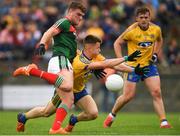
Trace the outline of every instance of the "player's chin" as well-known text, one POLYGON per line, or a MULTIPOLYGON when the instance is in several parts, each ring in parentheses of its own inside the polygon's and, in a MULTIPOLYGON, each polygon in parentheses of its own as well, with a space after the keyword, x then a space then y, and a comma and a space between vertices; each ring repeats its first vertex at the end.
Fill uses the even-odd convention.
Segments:
POLYGON ((149 27, 148 26, 148 23, 142 23, 141 26, 145 28, 149 27))

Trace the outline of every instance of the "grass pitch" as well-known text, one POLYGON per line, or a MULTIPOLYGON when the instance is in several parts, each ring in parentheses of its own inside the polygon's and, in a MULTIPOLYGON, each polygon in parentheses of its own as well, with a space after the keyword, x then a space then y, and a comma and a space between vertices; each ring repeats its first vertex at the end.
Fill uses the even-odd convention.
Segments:
MULTIPOLYGON (((108 113, 100 113, 98 118, 97 119, 93 121, 83 122, 77 123, 77 124, 74 129, 74 131, 69 135, 180 135, 180 113, 171 113, 167 116, 170 123, 172 124, 173 128, 169 129, 160 129, 159 126, 159 121, 155 113, 122 113, 117 116, 116 119, 111 128, 103 128, 103 122, 106 117, 108 113)), ((40 118, 27 121, 26 126, 26 130, 24 133, 20 133, 16 132, 16 117, 18 112, 16 111, 0 111, 0 135, 47 135, 50 128, 54 119, 54 115, 48 118, 40 118)), ((65 126, 68 122, 69 115, 63 125, 65 128, 65 126)))

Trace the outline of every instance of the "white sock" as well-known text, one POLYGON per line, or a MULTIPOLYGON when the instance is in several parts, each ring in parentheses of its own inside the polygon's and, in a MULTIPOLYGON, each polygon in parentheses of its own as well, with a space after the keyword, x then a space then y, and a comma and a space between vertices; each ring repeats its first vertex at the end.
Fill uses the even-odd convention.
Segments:
POLYGON ((113 121, 115 118, 116 117, 111 114, 113 113, 109 113, 109 116, 113 117, 112 118, 113 121))
POLYGON ((168 125, 168 122, 166 121, 162 121, 161 123, 161 127, 162 126, 168 125))

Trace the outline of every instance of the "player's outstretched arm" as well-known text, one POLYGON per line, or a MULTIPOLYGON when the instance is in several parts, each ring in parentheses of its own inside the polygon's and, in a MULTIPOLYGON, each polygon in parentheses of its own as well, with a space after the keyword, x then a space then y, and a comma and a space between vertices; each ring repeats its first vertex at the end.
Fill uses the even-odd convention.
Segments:
POLYGON ((93 62, 89 64, 87 68, 90 69, 100 69, 109 68, 107 67, 111 68, 124 62, 125 61, 135 61, 137 57, 142 57, 140 56, 141 52, 138 50, 136 51, 130 55, 129 56, 125 56, 120 58, 108 59, 103 61, 93 62))
POLYGON ((121 64, 120 64, 116 66, 113 67, 113 69, 115 69, 117 71, 130 73, 134 71, 134 68, 131 67, 123 63, 121 64))
POLYGON ((131 67, 124 64, 119 64, 121 65, 118 65, 114 67, 113 67, 116 71, 127 72, 129 73, 134 72, 138 75, 141 75, 146 76, 149 72, 150 71, 148 67, 140 67, 140 64, 139 64, 134 68, 131 67))
POLYGON ((109 68, 114 67, 114 66, 124 62, 126 58, 124 57, 121 58, 107 59, 103 61, 93 62, 89 64, 87 68, 90 69, 103 69, 109 67, 109 68))
POLYGON ((43 35, 38 46, 35 50, 35 55, 44 55, 46 50, 49 48, 47 47, 51 44, 49 44, 53 37, 54 36, 56 35, 61 31, 59 30, 53 26, 49 28, 43 35))

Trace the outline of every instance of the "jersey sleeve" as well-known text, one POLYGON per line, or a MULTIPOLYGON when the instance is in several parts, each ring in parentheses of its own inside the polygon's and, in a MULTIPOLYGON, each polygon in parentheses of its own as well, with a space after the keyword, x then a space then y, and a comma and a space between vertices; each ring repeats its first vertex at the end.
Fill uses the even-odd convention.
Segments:
POLYGON ((158 26, 157 27, 157 39, 161 38, 162 36, 161 28, 158 26))
POLYGON ((70 25, 67 19, 65 18, 59 20, 52 26, 54 27, 60 30, 60 31, 64 31, 69 29, 70 25))
POLYGON ((132 35, 131 31, 137 27, 138 25, 138 23, 134 23, 126 29, 122 34, 121 37, 122 35, 122 39, 128 41, 126 40, 131 40, 132 36, 132 35))
POLYGON ((123 40, 128 41, 130 40, 131 36, 130 30, 126 29, 122 34, 123 35, 121 35, 123 40))

